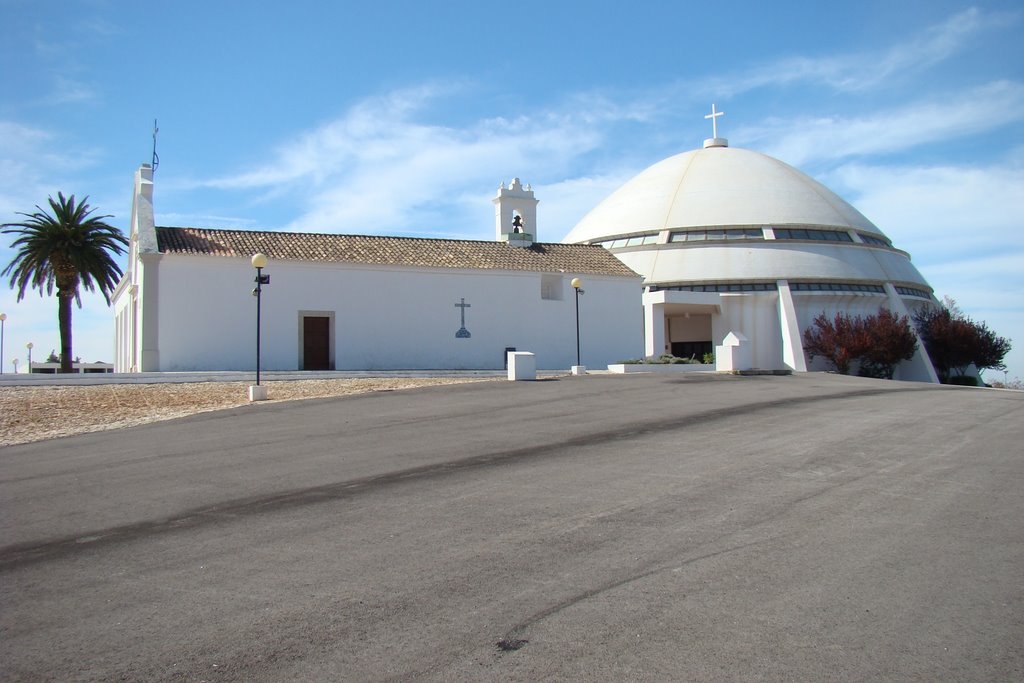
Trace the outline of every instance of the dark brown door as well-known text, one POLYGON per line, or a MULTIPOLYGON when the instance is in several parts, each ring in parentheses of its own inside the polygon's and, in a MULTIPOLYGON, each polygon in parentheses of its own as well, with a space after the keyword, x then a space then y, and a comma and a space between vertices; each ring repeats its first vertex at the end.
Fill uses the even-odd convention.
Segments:
POLYGON ((303 370, 330 370, 330 317, 311 317, 303 317, 303 370))

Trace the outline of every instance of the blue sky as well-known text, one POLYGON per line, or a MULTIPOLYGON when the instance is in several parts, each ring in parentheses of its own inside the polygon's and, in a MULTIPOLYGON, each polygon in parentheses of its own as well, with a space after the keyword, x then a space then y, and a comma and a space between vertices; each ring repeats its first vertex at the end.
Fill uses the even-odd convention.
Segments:
MULTIPOLYGON (((502 2, 174 2, 0 0, 0 222, 14 221, 58 191, 84 196, 115 225, 128 229, 133 171, 151 156, 153 119, 159 120, 155 207, 159 225, 493 238, 493 192, 515 175, 532 184, 540 201, 537 230, 542 241, 559 241, 585 213, 620 184, 661 158, 696 147, 712 133, 704 117, 713 102, 727 114, 718 123, 731 145, 768 153, 809 173, 851 202, 909 254, 940 297, 953 296, 965 312, 1015 341, 1008 377, 1024 377, 1024 9, 1018 2, 868 1, 848 2, 502 2)), ((55 300, 31 292, 20 304, 6 285, 0 288, 0 311, 7 313, 4 372, 32 340, 35 360, 59 347, 55 300)), ((99 296, 86 296, 74 313, 75 353, 87 361, 112 359, 113 315, 99 296)), ((9 236, 0 237, 0 267, 10 262, 9 236)))

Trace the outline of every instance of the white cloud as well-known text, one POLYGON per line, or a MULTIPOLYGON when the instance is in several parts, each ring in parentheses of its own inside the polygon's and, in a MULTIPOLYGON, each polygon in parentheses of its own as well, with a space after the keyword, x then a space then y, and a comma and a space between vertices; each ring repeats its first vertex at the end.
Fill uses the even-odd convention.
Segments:
POLYGON ((257 229, 259 226, 255 220, 241 217, 173 212, 158 212, 156 218, 157 225, 184 227, 197 227, 222 229, 245 230, 257 229))
POLYGON ((7 120, 0 120, 0 140, 4 140, 0 152, 0 222, 9 222, 17 219, 16 212, 32 212, 36 204, 45 205, 46 197, 64 189, 71 175, 95 164, 98 156, 94 149, 64 144, 60 135, 48 130, 7 120))
POLYGON ((45 98, 44 105, 78 104, 95 100, 97 96, 94 88, 84 82, 58 75, 54 80, 52 92, 45 98))
POLYGON ((827 175, 826 183, 838 190, 894 240, 897 246, 908 250, 916 258, 931 262, 962 257, 967 254, 1024 248, 1024 191, 1024 167, 1013 164, 946 166, 894 166, 862 164, 847 164, 827 175))
POLYGON ((363 100, 343 116, 278 147, 270 161, 254 171, 210 180, 200 184, 223 189, 261 189, 275 196, 289 195, 298 199, 302 212, 285 227, 290 230, 310 231, 473 235, 482 239, 490 236, 490 221, 479 222, 489 211, 489 198, 485 198, 483 214, 465 200, 516 175, 535 185, 570 171, 582 156, 602 145, 610 125, 643 116, 642 106, 619 106, 602 97, 577 94, 570 98, 572 103, 514 118, 486 118, 458 127, 421 122, 424 106, 440 93, 428 87, 363 100))
POLYGON ((891 154, 936 141, 945 141, 994 130, 1013 122, 1024 120, 1024 84, 1007 81, 998 81, 962 92, 952 92, 882 109, 870 116, 853 118, 835 117, 810 117, 791 120, 770 119, 761 124, 738 129, 734 136, 794 165, 873 154, 891 154))
POLYGON ((385 95, 367 98, 356 104, 341 118, 331 121, 280 145, 273 154, 273 159, 254 171, 196 182, 209 187, 229 189, 266 188, 300 181, 317 186, 325 185, 324 177, 345 169, 354 161, 365 160, 381 161, 400 154, 404 148, 429 135, 433 127, 411 122, 409 117, 435 98, 451 89, 429 85, 399 90, 385 95))
POLYGON ((616 172, 574 178, 554 183, 537 188, 537 193, 543 202, 538 208, 538 222, 542 223, 542 231, 541 240, 546 241, 561 241, 572 228, 592 209, 642 169, 629 167, 616 172))
POLYGON ((970 8, 903 40, 881 52, 869 53, 864 52, 829 56, 802 56, 776 60, 741 73, 736 73, 706 81, 705 89, 721 96, 730 97, 759 88, 788 86, 800 84, 821 85, 843 92, 859 92, 890 83, 895 78, 914 75, 948 59, 979 40, 986 32, 1006 29, 1019 23, 1020 14, 987 12, 974 8, 970 8))

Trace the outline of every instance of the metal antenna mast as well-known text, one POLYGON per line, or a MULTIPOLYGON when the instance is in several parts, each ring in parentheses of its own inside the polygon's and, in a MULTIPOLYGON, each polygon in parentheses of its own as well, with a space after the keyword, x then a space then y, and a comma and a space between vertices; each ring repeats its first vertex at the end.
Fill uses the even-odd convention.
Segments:
POLYGON ((153 141, 152 162, 151 166, 153 171, 155 172, 159 165, 159 157, 156 150, 157 136, 159 129, 157 126, 157 119, 154 119, 153 132, 153 141))

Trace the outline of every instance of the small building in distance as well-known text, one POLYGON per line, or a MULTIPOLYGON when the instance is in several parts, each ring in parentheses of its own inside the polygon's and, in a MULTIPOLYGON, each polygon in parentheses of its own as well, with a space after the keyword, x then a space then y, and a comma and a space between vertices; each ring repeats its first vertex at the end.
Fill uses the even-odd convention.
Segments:
MULTIPOLYGON (((85 362, 73 362, 71 373, 84 374, 108 374, 114 372, 114 365, 110 363, 97 361, 89 363, 85 362)), ((60 362, 31 362, 28 372, 34 374, 58 374, 60 371, 60 362)))

